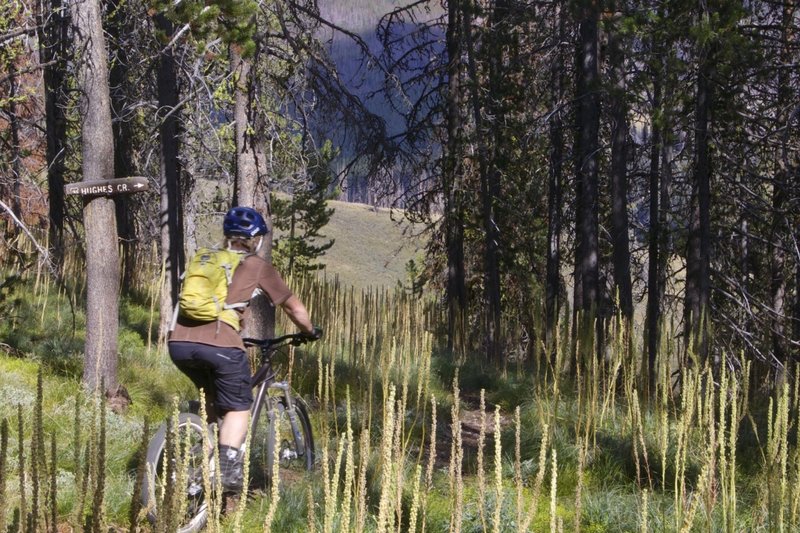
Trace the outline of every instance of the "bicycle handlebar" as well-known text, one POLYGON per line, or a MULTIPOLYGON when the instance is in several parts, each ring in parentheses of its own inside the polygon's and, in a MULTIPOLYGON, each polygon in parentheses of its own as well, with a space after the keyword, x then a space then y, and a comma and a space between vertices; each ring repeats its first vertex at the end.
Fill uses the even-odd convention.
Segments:
POLYGON ((317 339, 305 333, 293 333, 270 339, 243 338, 244 346, 257 346, 263 349, 267 349, 279 346, 285 344, 290 344, 294 346, 299 346, 317 339))

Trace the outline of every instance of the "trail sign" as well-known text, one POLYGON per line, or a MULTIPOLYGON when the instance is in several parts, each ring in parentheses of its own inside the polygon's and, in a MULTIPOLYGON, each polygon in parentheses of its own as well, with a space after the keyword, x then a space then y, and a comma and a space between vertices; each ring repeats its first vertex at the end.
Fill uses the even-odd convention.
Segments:
POLYGON ((134 193, 149 190, 149 184, 147 178, 140 176, 129 177, 109 180, 86 181, 64 185, 64 191, 66 195, 97 196, 109 196, 134 193))

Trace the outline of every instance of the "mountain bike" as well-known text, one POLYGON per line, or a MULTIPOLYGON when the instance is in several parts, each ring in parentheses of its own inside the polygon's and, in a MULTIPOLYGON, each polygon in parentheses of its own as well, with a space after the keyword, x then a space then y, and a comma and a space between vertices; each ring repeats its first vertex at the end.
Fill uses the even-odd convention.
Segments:
MULTIPOLYGON (((208 518, 210 492, 215 490, 216 477, 214 423, 204 425, 197 413, 183 412, 176 419, 163 423, 149 443, 141 499, 151 522, 157 523, 160 505, 167 509, 181 509, 181 516, 161 517, 174 521, 178 533, 191 533, 204 528, 208 518), (186 499, 185 505, 172 506, 175 496, 186 499)), ((274 458, 278 457, 280 470, 311 470, 315 463, 315 451, 311 424, 306 404, 300 397, 294 396, 288 381, 278 381, 271 360, 280 347, 289 345, 298 346, 314 339, 302 333, 295 333, 272 339, 243 339, 246 346, 259 346, 259 366, 251 378, 251 386, 256 389, 252 406, 249 429, 250 449, 246 450, 247 442, 239 449, 240 458, 249 452, 250 462, 250 483, 265 486, 272 481, 274 458)))

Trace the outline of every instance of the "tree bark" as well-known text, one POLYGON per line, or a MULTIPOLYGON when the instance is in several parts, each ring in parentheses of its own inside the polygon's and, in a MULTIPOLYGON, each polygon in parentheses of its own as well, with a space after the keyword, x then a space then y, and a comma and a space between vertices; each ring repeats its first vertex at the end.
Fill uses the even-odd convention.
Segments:
POLYGON ((501 177, 507 166, 507 158, 505 152, 504 134, 506 110, 506 79, 504 63, 504 42, 510 38, 508 21, 509 13, 509 4, 507 0, 497 0, 490 16, 490 23, 488 73, 488 90, 487 111, 491 120, 484 121, 485 127, 490 129, 482 131, 478 128, 478 134, 491 140, 491 145, 486 152, 488 160, 481 173, 482 212, 484 231, 484 276, 487 326, 486 333, 487 356, 489 360, 498 363, 503 360, 502 345, 502 296, 500 280, 500 229, 499 211, 497 207, 501 192, 501 177))
POLYGON ((710 191, 711 163, 709 151, 709 130, 713 91, 710 80, 713 70, 709 50, 702 50, 698 68, 694 125, 695 141, 694 168, 692 178, 692 211, 687 258, 686 302, 685 307, 690 345, 686 345, 704 362, 708 355, 708 340, 707 336, 708 310, 710 291, 710 191))
MULTIPOLYGON (((133 176, 133 136, 130 122, 124 119, 129 82, 128 53, 125 40, 130 32, 128 22, 129 13, 126 9, 126 4, 117 0, 110 0, 107 30, 113 45, 114 60, 110 70, 110 92, 113 117, 112 127, 114 134, 114 168, 116 177, 133 176)), ((120 246, 122 273, 122 290, 127 291, 134 286, 136 269, 136 231, 132 198, 128 195, 114 196, 117 224, 117 231, 120 241, 120 246)))
MULTIPOLYGON (((559 296, 560 292, 560 270, 561 266, 560 243, 562 219, 562 182, 564 141, 562 115, 557 109, 562 105, 564 89, 564 72, 559 60, 554 60, 551 65, 550 77, 552 114, 549 126, 549 145, 550 143, 548 182, 548 215, 545 302, 545 346, 551 361, 555 363, 557 333, 556 329, 560 306, 559 296)), ((563 42, 564 32, 564 19, 561 2, 556 2, 555 8, 558 42, 563 42)))
MULTIPOLYGON (((11 207, 12 211, 17 218, 21 220, 23 219, 21 211, 21 172, 22 168, 20 157, 19 120, 17 114, 17 103, 18 91, 16 66, 13 58, 9 63, 9 83, 8 116, 11 139, 10 153, 11 159, 11 207)), ((10 228, 12 235, 17 233, 17 226, 12 224, 10 228)))
MULTIPOLYGON (((98 390, 103 383, 108 392, 114 393, 117 389, 117 348, 119 280, 119 259, 114 202, 105 196, 84 201, 84 225, 86 234, 87 266, 87 304, 85 362, 82 382, 88 390, 98 390)), ((78 86, 81 92, 80 107, 82 142, 82 168, 84 181, 114 178, 114 152, 105 39, 102 26, 99 0, 84 0, 70 5, 75 26, 75 48, 78 59, 78 86)))
MULTIPOLYGON (((575 307, 583 313, 581 328, 585 343, 591 338, 592 326, 598 316, 600 299, 599 286, 599 236, 598 169, 600 100, 598 90, 598 31, 599 9, 597 0, 582 0, 580 5, 579 44, 577 55, 577 73, 576 96, 577 100, 575 153, 577 210, 576 217, 577 250, 576 267, 576 295, 575 307)), ((597 320, 597 334, 602 330, 601 320, 597 320)), ((596 345, 600 348, 600 339, 595 339, 596 345)))
POLYGON ((448 4, 448 23, 446 35, 448 88, 447 92, 446 113, 447 142, 444 160, 443 179, 444 199, 445 203, 443 224, 445 229, 447 261, 448 334, 447 347, 451 353, 463 354, 465 337, 466 292, 464 258, 464 229, 461 176, 463 172, 462 157, 462 138, 463 126, 460 78, 462 69, 461 33, 460 29, 462 5, 458 0, 450 0, 448 4))
POLYGON ((633 317, 633 301, 630 267, 629 224, 627 207, 628 201, 627 150, 628 129, 627 108, 626 101, 625 57, 618 35, 613 30, 609 37, 609 60, 611 64, 611 74, 613 86, 610 92, 611 119, 613 126, 611 151, 612 241, 615 285, 621 313, 629 324, 633 317))
POLYGON ((497 227, 494 214, 495 200, 491 195, 494 193, 496 180, 493 157, 488 146, 487 135, 491 136, 491 132, 486 129, 483 113, 483 104, 479 92, 480 82, 472 37, 472 15, 473 7, 470 2, 466 2, 463 14, 463 24, 467 53, 467 66, 470 83, 469 91, 478 151, 478 164, 481 188, 482 219, 484 232, 484 295, 486 306, 484 329, 487 360, 497 361, 501 358, 500 341, 500 310, 499 267, 497 255, 497 227))
POLYGON ((645 333, 646 345, 646 364, 649 390, 651 394, 655 394, 657 374, 656 362, 660 342, 661 302, 661 276, 659 271, 661 263, 661 233, 662 229, 660 224, 661 208, 659 204, 660 188, 660 160, 662 156, 662 130, 658 118, 662 112, 662 69, 659 61, 652 74, 653 86, 653 97, 651 117, 652 131, 650 153, 649 184, 649 213, 647 300, 645 333))
MULTIPOLYGON (((161 251, 164 264, 164 284, 161 291, 161 314, 160 335, 162 339, 166 339, 177 300, 180 287, 180 279, 185 263, 183 244, 182 214, 183 210, 181 190, 179 154, 180 146, 180 134, 179 113, 174 111, 179 99, 179 90, 173 49, 169 47, 162 50, 160 55, 157 76, 158 111, 157 116, 160 121, 160 215, 161 251)), ((172 23, 161 13, 154 16, 156 28, 168 36, 172 36, 174 29, 172 23)))
POLYGON ((43 69, 45 112, 47 178, 48 185, 49 246, 53 255, 53 262, 60 269, 63 264, 64 184, 66 133, 65 100, 66 88, 66 68, 68 41, 68 23, 61 0, 52 0, 47 4, 41 2, 37 4, 37 29, 39 44, 40 64, 47 65, 43 69), (49 9, 45 12, 45 6, 49 4, 49 9))
MULTIPOLYGON (((231 67, 234 77, 234 109, 236 154, 235 159, 235 170, 234 205, 253 207, 263 215, 270 230, 265 237, 259 254, 271 262, 272 242, 272 223, 269 202, 269 189, 265 177, 261 175, 265 169, 265 156, 259 148, 259 136, 263 135, 264 128, 260 128, 252 118, 252 112, 258 104, 251 77, 251 59, 242 57, 237 46, 233 44, 230 48, 231 60, 231 67)), ((259 294, 250 300, 251 320, 245 325, 244 336, 255 338, 274 338, 275 322, 275 310, 265 295, 259 294)))

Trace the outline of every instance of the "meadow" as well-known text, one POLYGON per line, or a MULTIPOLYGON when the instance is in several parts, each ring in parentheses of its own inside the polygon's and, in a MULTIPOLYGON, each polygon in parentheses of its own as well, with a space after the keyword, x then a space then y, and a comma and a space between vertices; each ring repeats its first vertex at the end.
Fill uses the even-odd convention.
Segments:
MULTIPOLYGON (((698 364, 673 373, 680 342, 664 331, 656 390, 645 396, 640 363, 641 347, 625 341, 632 336, 619 321, 609 325, 610 347, 601 361, 581 338, 573 351, 566 319, 562 321, 559 345, 552 358, 518 359, 498 371, 485 366, 479 352, 454 360, 443 347, 442 311, 432 296, 416 296, 399 286, 356 288, 328 277, 291 280, 291 285, 327 333, 322 341, 289 351, 280 360, 294 387, 310 404, 317 445, 316 470, 265 488, 255 488, 232 505, 219 505, 208 526, 208 531, 556 531, 793 531, 800 527, 800 461, 797 455, 797 415, 800 402, 795 369, 784 382, 767 389, 748 368, 715 376, 698 364)), ((2 272, 0 343, 0 531, 169 531, 168 523, 150 525, 137 501, 143 446, 161 422, 197 395, 191 384, 170 363, 156 337, 158 317, 146 294, 123 300, 121 308, 120 379, 132 398, 131 406, 120 410, 81 392, 80 375, 84 321, 75 287, 58 287, 42 270, 29 269, 19 278, 9 263, 2 272)), ((278 331, 289 331, 287 320, 279 315, 278 331)))

